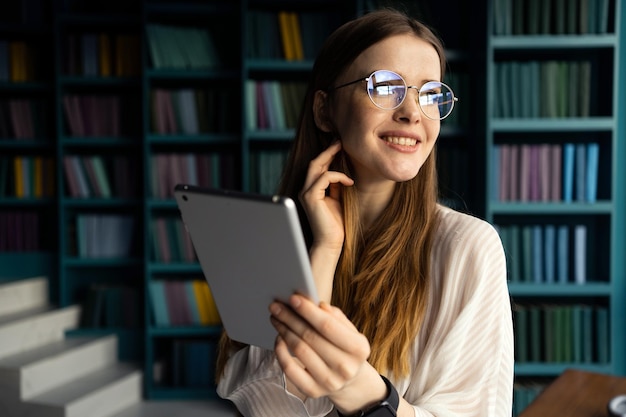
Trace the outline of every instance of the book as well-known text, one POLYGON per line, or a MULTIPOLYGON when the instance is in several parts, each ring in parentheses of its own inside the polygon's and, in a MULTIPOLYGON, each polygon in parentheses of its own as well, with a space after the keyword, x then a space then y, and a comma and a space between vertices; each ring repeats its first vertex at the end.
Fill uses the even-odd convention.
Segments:
POLYGON ((574 227, 574 276, 576 284, 584 284, 586 280, 587 240, 587 226, 578 224, 574 227))
POLYGON ((550 145, 545 143, 538 145, 539 167, 539 201, 546 202, 551 199, 551 187, 552 181, 551 177, 552 172, 551 165, 551 149, 550 145))
POLYGON ((563 284, 569 282, 569 262, 570 258, 569 251, 569 227, 566 225, 559 225, 557 229, 557 281, 563 284))
POLYGON ((532 228, 533 255, 532 259, 533 265, 533 282, 539 284, 544 282, 544 248, 543 227, 540 225, 534 225, 532 228))
POLYGON ((294 55, 294 59, 300 61, 304 59, 304 54, 302 38, 302 34, 300 28, 299 15, 295 12, 290 12, 288 15, 291 40, 294 55))
POLYGON ((510 264, 510 268, 511 280, 518 282, 522 280, 522 262, 521 239, 521 233, 519 225, 514 224, 509 226, 508 225, 509 237, 509 248, 510 258, 508 262, 510 264))
POLYGON ((575 180, 576 188, 575 192, 576 196, 576 201, 581 202, 585 201, 586 195, 586 189, 587 178, 586 169, 587 165, 586 158, 586 152, 587 148, 585 143, 581 143, 576 144, 575 165, 575 180))
POLYGON ((106 33, 99 33, 98 38, 99 68, 98 75, 105 77, 111 76, 113 73, 112 48, 110 36, 106 33))
POLYGON ((528 345, 528 312, 526 307, 522 305, 517 305, 514 309, 515 350, 517 362, 526 362, 529 360, 528 345))
POLYGON ((148 289, 150 296, 150 300, 151 310, 153 314, 154 324, 157 326, 169 326, 170 324, 168 306, 165 294, 165 286, 164 281, 158 280, 153 280, 148 283, 148 289))
POLYGON ((500 163, 501 157, 501 150, 500 145, 493 145, 491 148, 491 154, 490 161, 492 169, 491 183, 489 184, 490 190, 490 194, 495 201, 500 201, 502 200, 500 187, 502 182, 500 181, 501 175, 501 167, 500 163))
POLYGON ((291 61, 296 60, 296 53, 289 14, 289 12, 283 10, 278 12, 278 20, 283 50, 283 56, 286 60, 291 61))
POLYGON ((500 169, 499 182, 499 193, 498 193, 500 201, 510 201, 511 194, 510 196, 511 173, 510 169, 511 163, 511 144, 499 144, 500 157, 499 164, 500 169))
POLYGON ((609 348, 610 344, 610 334, 611 332, 609 322, 609 313, 607 307, 600 306, 596 306, 595 313, 596 337, 594 338, 595 342, 596 352, 595 358, 598 363, 603 364, 609 363, 610 356, 610 352, 609 348))
POLYGON ((541 177, 542 173, 541 169, 540 152, 540 146, 536 144, 531 146, 530 151, 530 176, 529 180, 530 188, 529 197, 530 201, 540 201, 541 197, 541 183, 542 179, 541 177))
POLYGON ((522 281, 528 283, 533 282, 533 251, 532 230, 532 226, 528 225, 523 225, 521 229, 521 246, 523 271, 522 274, 522 281))
POLYGON ((555 225, 549 224, 544 225, 544 261, 545 265, 544 276, 544 282, 549 283, 554 283, 556 280, 556 253, 555 255, 556 247, 556 229, 555 225))
POLYGON ((587 144, 586 155, 586 165, 585 169, 586 179, 586 183, 584 188, 585 192, 585 201, 592 203, 596 202, 597 196, 598 175, 599 155, 599 144, 594 142, 587 144))
POLYGON ((509 166, 508 170, 509 182, 508 189, 509 197, 511 201, 519 201, 519 152, 520 154, 519 146, 515 144, 511 144, 509 147, 510 156, 509 154, 509 166))
POLYGON ((549 144, 550 162, 550 200, 556 202, 562 200, 562 150, 561 145, 557 144, 549 144))
POLYGON ((574 198, 573 194, 574 192, 574 175, 575 153, 575 144, 571 143, 565 143, 563 146, 563 201, 567 203, 572 202, 574 198))

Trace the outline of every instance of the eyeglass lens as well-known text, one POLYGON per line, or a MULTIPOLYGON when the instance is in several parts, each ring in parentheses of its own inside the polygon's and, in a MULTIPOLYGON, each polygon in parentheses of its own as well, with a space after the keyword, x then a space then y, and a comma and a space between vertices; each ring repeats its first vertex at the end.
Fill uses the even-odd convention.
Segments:
MULTIPOLYGON (((373 103, 377 106, 384 109, 394 109, 401 105, 407 94, 408 89, 404 80, 400 75, 391 71, 383 70, 379 70, 374 72, 368 79, 367 87, 369 96, 373 103)), ((432 119, 442 119, 448 116, 452 111, 454 104, 454 95, 451 89, 443 83, 436 81, 432 81, 424 84, 419 90, 419 98, 418 102, 422 110, 426 116, 432 119)))

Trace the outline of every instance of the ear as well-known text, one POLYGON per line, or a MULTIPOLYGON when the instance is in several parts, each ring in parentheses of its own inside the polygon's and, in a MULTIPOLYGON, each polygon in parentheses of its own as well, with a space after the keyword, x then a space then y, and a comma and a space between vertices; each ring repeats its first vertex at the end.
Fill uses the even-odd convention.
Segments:
POLYGON ((321 130, 325 132, 332 132, 332 124, 329 117, 328 112, 328 95, 325 91, 317 90, 314 96, 313 108, 314 120, 317 127, 321 130))

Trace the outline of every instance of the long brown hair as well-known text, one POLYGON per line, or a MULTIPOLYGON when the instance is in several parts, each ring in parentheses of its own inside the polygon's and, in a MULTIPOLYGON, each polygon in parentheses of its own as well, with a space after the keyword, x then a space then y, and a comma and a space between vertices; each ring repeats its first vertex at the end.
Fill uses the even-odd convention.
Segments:
MULTIPOLYGON (((435 150, 433 150, 414 179, 396 185, 396 190, 388 206, 370 229, 363 230, 359 216, 358 191, 353 187, 344 187, 341 195, 346 239, 335 274, 332 303, 342 309, 357 327, 369 339, 371 346, 370 363, 380 372, 404 376, 409 373, 410 348, 424 319, 429 288, 430 249, 436 224, 437 183, 435 150)), ((364 15, 341 26, 324 43, 314 65, 291 152, 286 164, 278 194, 292 197, 299 205, 298 195, 302 190, 309 162, 336 139, 335 135, 318 129, 314 121, 313 102, 316 90, 329 91, 338 78, 363 51, 374 44, 391 36, 409 33, 427 41, 435 48, 440 58, 442 79, 445 71, 445 58, 443 46, 438 37, 425 25, 396 10, 384 9, 364 15)), ((229 354, 235 346, 226 337, 222 340, 217 369, 218 379, 222 372, 229 354)), ((343 152, 332 167, 351 176, 350 162, 343 152)), ((308 244, 312 242, 312 233, 304 211, 299 206, 301 223, 308 244)))

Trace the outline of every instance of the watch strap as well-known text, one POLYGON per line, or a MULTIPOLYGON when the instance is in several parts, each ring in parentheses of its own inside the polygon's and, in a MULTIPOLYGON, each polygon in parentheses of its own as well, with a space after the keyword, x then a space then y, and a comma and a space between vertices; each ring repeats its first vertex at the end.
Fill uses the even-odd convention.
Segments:
POLYGON ((396 417, 399 404, 399 394, 391 382, 384 376, 380 375, 387 388, 387 397, 379 402, 370 406, 367 408, 349 416, 344 415, 337 410, 338 417, 377 417, 381 416, 390 417, 396 417))

